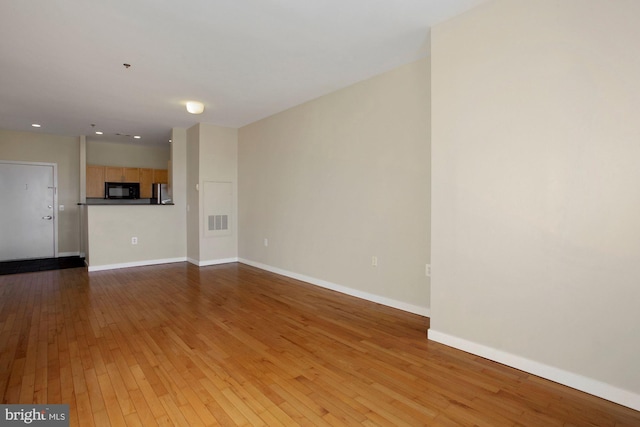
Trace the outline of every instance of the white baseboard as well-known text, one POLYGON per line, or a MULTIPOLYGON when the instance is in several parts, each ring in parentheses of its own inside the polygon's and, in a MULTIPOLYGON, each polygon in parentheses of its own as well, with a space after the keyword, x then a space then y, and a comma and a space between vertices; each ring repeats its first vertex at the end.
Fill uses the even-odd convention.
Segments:
POLYGON ((586 377, 499 350, 431 329, 428 330, 428 339, 512 367, 561 384, 636 410, 640 410, 640 395, 591 378, 586 377))
POLYGON ((94 266, 89 266, 87 271, 92 272, 106 270, 134 267, 153 265, 172 263, 183 262, 187 260, 185 257, 180 257, 178 258, 148 260, 132 262, 125 263, 104 265, 94 266))
POLYGON ((187 258, 187 261, 192 264, 196 265, 200 267, 207 266, 223 264, 235 262, 239 262, 237 257, 232 257, 234 258, 228 258, 213 260, 199 261, 191 258, 187 258))
POLYGON ((328 289, 376 303, 408 312, 428 317, 430 316, 430 309, 425 307, 418 306, 377 295, 361 291, 319 279, 285 270, 275 267, 241 258, 237 261, 245 264, 261 269, 328 289))

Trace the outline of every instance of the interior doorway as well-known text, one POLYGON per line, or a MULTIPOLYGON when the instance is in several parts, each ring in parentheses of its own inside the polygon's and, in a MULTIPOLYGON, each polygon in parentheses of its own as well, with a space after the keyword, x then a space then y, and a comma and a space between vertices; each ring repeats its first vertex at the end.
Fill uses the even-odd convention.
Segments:
POLYGON ((57 201, 57 164, 45 163, 19 162, 0 161, 0 260, 8 260, 46 258, 57 257, 57 217, 56 213, 57 201))

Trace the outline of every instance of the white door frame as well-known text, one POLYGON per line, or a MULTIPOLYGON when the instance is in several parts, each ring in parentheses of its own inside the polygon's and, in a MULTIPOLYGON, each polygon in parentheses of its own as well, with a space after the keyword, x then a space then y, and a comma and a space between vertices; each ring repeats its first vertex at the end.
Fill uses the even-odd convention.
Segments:
POLYGON ((54 257, 57 258, 58 256, 58 193, 58 186, 57 163, 34 162, 24 161, 16 161, 0 160, 0 164, 16 164, 21 165, 44 166, 53 166, 53 207, 52 211, 54 227, 53 231, 54 247, 54 257))

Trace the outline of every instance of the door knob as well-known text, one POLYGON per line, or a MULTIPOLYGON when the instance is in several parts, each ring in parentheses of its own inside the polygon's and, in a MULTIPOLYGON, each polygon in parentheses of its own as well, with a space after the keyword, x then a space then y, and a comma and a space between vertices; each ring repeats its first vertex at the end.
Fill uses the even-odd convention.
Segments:
POLYGON ((49 215, 47 216, 43 216, 42 219, 51 220, 52 218, 53 217, 49 215))

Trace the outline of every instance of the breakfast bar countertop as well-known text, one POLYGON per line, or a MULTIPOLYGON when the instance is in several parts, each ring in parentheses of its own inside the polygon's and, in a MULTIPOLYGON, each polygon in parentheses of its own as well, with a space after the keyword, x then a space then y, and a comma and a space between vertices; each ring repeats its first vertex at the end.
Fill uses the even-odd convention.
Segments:
POLYGON ((174 202, 166 202, 159 204, 157 203, 153 203, 153 199, 116 199, 94 198, 87 198, 85 203, 78 203, 78 205, 150 205, 154 206, 169 205, 174 205, 174 202))

